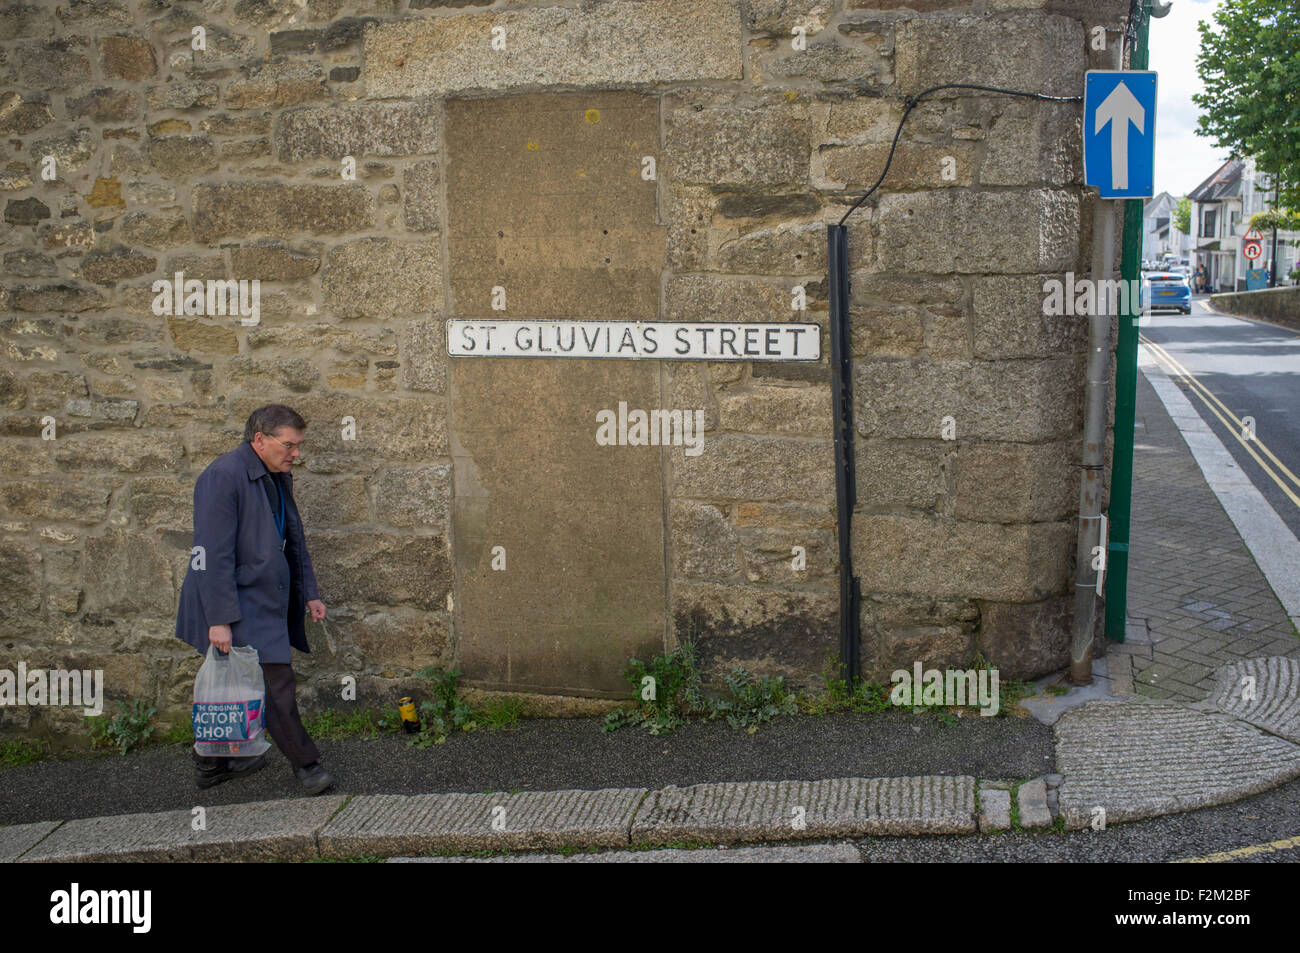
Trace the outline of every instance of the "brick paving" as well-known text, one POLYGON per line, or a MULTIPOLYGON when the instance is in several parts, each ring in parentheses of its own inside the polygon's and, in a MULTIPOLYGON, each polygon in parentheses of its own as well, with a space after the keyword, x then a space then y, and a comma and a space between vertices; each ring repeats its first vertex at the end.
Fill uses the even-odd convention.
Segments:
POLYGON ((1284 655, 1300 659, 1300 640, 1274 593, 1200 471, 1183 438, 1144 374, 1138 373, 1128 605, 1128 642, 1110 644, 1107 662, 1121 683, 1131 676, 1135 693, 1153 698, 1200 702, 1215 687, 1214 667, 1242 659, 1284 655))

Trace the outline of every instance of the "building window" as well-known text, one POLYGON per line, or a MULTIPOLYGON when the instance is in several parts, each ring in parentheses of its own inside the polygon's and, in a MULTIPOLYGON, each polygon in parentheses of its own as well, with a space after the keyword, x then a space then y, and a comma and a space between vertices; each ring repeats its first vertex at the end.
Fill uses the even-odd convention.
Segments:
POLYGON ((1215 237, 1216 214, 1216 210, 1208 209, 1203 211, 1202 220, 1202 226, 1199 237, 1206 238, 1215 237))

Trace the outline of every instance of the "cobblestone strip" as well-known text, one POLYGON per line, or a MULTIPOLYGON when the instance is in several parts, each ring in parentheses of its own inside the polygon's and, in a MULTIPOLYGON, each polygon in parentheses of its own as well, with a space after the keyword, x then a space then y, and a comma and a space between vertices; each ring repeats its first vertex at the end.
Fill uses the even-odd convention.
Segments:
POLYGON ((1182 705, 1158 702, 1093 703, 1064 714, 1055 727, 1058 771, 1064 776, 1059 791, 1059 806, 1069 830, 1087 826, 1096 808, 1104 810, 1106 823, 1132 820, 1230 802, 1271 788, 1300 776, 1300 746, 1263 733, 1224 714, 1199 711, 1182 705))
POLYGON ((1300 661, 1286 656, 1266 659, 1250 659, 1224 666, 1216 671, 1216 687, 1204 704, 1195 707, 1223 712, 1285 739, 1300 744, 1300 661))

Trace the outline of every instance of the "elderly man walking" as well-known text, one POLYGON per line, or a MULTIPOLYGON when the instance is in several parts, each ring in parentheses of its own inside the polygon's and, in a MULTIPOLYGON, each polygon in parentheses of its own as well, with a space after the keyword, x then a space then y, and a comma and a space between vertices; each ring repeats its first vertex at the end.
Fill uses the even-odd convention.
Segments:
MULTIPOLYGON (((194 494, 194 545, 203 549, 205 566, 196 570, 193 560, 182 585, 175 635, 205 654, 210 644, 224 654, 234 645, 256 648, 266 687, 265 707, 267 732, 289 761, 305 789, 314 795, 333 785, 333 778, 319 763, 320 753, 301 721, 295 698, 296 679, 291 665, 290 646, 309 653, 303 614, 309 609, 314 622, 325 617, 292 488, 291 466, 300 451, 306 421, 286 405, 272 404, 254 410, 246 424, 242 444, 213 461, 197 479, 194 494)), ((197 787, 203 788, 256 771, 265 764, 266 754, 253 758, 206 758, 195 753, 197 787)))

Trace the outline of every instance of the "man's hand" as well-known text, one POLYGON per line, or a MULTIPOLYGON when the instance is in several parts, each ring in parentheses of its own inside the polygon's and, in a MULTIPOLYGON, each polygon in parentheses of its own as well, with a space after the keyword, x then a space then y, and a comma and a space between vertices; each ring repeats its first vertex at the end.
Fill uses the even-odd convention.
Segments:
POLYGON ((324 619, 326 612, 326 608, 322 601, 318 599, 308 601, 307 606, 310 612, 312 621, 318 622, 324 619))
POLYGON ((209 626, 209 640, 212 645, 220 651, 228 653, 230 651, 232 642, 232 631, 228 624, 209 626))

